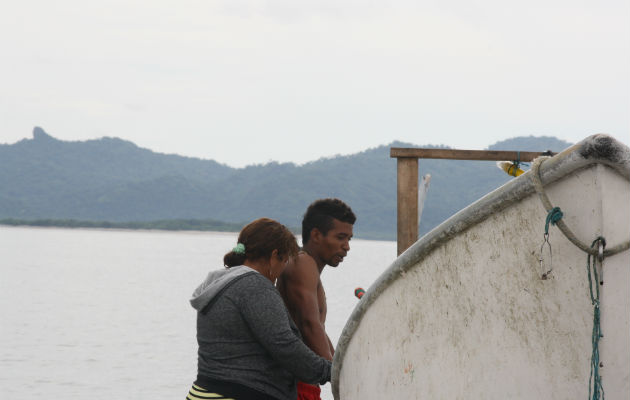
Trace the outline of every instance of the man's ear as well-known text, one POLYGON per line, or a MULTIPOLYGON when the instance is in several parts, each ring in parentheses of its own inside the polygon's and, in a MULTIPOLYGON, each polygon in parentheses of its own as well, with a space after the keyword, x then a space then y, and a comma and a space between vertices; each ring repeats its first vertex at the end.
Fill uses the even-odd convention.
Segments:
POLYGON ((319 242, 323 236, 323 235, 319 229, 317 228, 313 228, 311 231, 309 240, 312 240, 316 242, 319 242))

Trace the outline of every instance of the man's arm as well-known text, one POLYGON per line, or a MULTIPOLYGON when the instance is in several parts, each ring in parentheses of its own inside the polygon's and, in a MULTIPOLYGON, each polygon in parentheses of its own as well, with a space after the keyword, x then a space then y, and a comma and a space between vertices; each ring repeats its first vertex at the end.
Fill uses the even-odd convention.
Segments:
POLYGON ((286 303, 293 318, 303 337, 305 344, 321 357, 331 360, 333 355, 332 346, 325 331, 325 327, 320 318, 320 311, 317 292, 320 279, 318 270, 314 260, 310 256, 304 255, 298 257, 293 265, 287 267, 283 290, 286 303))

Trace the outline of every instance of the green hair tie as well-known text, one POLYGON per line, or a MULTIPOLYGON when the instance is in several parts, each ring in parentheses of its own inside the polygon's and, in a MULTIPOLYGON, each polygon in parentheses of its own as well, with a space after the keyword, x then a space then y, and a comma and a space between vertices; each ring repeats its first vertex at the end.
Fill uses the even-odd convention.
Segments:
POLYGON ((240 255, 244 255, 245 253, 245 245, 241 243, 239 243, 231 250, 235 253, 240 255))

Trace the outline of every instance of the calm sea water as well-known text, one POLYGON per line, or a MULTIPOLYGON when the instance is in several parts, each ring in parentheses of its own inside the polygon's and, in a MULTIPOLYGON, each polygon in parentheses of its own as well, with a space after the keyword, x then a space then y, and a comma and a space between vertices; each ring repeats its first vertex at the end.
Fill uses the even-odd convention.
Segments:
MULTIPOLYGON (((45 399, 183 399, 196 374, 195 313, 188 302, 191 293, 211 269, 221 268, 223 254, 235 245, 236 233, 128 231, 39 228, 0 227, 0 398, 45 399)), ((334 344, 358 300, 353 295, 356 286, 367 288, 395 258, 396 242, 354 240, 348 257, 337 269, 326 268, 322 275, 329 306, 327 329, 334 344)), ((322 399, 332 399, 329 384, 323 387, 322 399)))

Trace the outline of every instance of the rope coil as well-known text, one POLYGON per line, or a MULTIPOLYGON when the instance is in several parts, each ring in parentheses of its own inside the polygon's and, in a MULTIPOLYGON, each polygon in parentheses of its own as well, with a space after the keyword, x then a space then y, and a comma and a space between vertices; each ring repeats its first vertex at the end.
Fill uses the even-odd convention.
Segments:
MULTIPOLYGON (((540 167, 544 161, 551 157, 542 156, 535 159, 532 165, 532 173, 531 175, 533 184, 546 211, 550 213, 554 208, 545 191, 540 176, 540 167)), ((592 248, 578 239, 565 223, 562 219, 558 219, 555 223, 565 236, 569 240, 577 247, 588 254, 593 255, 598 255, 598 249, 592 248)), ((603 257, 608 257, 626 250, 630 249, 630 241, 626 240, 626 241, 610 248, 605 249, 603 253, 603 257)))

